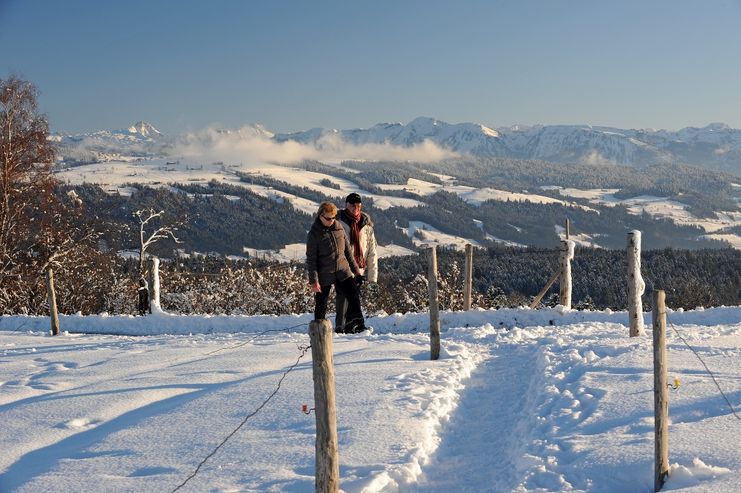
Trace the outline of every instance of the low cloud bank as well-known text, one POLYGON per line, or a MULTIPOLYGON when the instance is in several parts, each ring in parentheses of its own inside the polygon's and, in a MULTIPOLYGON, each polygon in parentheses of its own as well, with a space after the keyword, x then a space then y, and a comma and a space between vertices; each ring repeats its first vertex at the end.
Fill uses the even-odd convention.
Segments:
POLYGON ((436 162, 459 156, 455 152, 445 149, 428 140, 410 147, 403 147, 385 143, 381 144, 369 143, 357 145, 346 141, 338 134, 324 134, 316 142, 304 143, 293 141, 278 142, 272 139, 273 135, 259 126, 245 126, 237 130, 225 130, 213 127, 181 136, 175 144, 174 154, 190 158, 211 161, 223 161, 229 163, 275 163, 288 164, 311 160, 323 162, 339 162, 345 160, 436 162))

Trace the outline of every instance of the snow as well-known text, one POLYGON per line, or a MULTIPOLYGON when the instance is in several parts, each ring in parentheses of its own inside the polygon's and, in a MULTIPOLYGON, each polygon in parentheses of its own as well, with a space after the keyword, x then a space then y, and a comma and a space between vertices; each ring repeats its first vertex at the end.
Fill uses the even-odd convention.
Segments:
POLYGON ((350 181, 327 174, 308 171, 300 168, 273 165, 237 164, 226 165, 221 162, 206 164, 196 159, 181 158, 175 161, 167 161, 163 159, 123 159, 83 165, 57 170, 56 177, 65 183, 75 185, 90 183, 98 184, 108 193, 116 193, 130 197, 132 189, 126 185, 133 182, 154 187, 172 188, 167 184, 174 183, 194 183, 206 186, 212 180, 249 189, 253 193, 281 203, 288 202, 296 209, 307 214, 315 214, 319 203, 306 199, 273 188, 241 181, 237 172, 264 176, 316 191, 341 201, 349 192, 357 192, 365 197, 374 199, 374 207, 383 210, 392 207, 414 207, 423 204, 417 200, 406 198, 372 194, 360 189, 350 181), (321 179, 328 179, 342 187, 340 190, 320 184, 321 179))
POLYGON ((469 186, 456 184, 454 179, 449 178, 443 185, 413 178, 409 178, 406 184, 378 184, 379 188, 386 190, 402 190, 411 192, 419 195, 428 196, 442 190, 459 195, 465 202, 477 206, 488 200, 503 201, 514 201, 542 204, 557 204, 569 207, 578 207, 585 210, 594 211, 594 209, 584 206, 541 195, 506 191, 487 187, 483 188, 476 188, 469 186))
MULTIPOLYGON (((627 199, 618 199, 614 195, 619 189, 599 189, 583 190, 572 188, 558 188, 561 195, 589 200, 592 203, 609 206, 624 205, 630 213, 637 215, 645 213, 657 218, 667 218, 680 225, 698 226, 707 232, 712 233, 728 227, 737 226, 741 221, 741 213, 733 211, 724 211, 716 212, 717 219, 698 218, 689 211, 687 205, 669 198, 646 195, 638 196, 627 199)), ((728 241, 735 248, 741 248, 741 237, 733 234, 707 234, 706 237, 728 241)))
POLYGON ((139 134, 144 138, 157 137, 161 135, 160 131, 150 124, 146 122, 140 121, 133 125, 128 128, 128 132, 132 134, 139 134))
POLYGON ((709 234, 707 235, 703 235, 703 237, 728 242, 733 248, 741 250, 741 237, 737 235, 733 234, 709 234))
POLYGON ((408 236, 412 239, 413 243, 417 246, 441 245, 461 251, 465 249, 465 244, 470 244, 477 248, 481 245, 474 240, 462 238, 442 232, 433 226, 425 222, 419 221, 408 221, 408 228, 403 228, 408 236))
MULTIPOLYGON (((259 166, 250 168, 250 173, 262 175, 298 186, 307 188, 342 201, 349 193, 354 192, 360 193, 364 198, 372 198, 374 202, 374 207, 384 210, 393 207, 414 207, 422 204, 418 200, 389 196, 372 194, 358 187, 351 181, 328 174, 308 171, 298 168, 279 166, 259 166), (325 186, 320 183, 325 178, 341 186, 341 190, 325 186)), ((276 194, 280 194, 291 200, 295 208, 297 202, 303 204, 307 203, 312 204, 313 208, 310 213, 315 214, 319 204, 284 193, 272 190, 276 194)), ((255 186, 242 183, 241 185, 255 190, 255 186)))
MULTIPOLYGON (((594 236, 590 235, 586 233, 579 233, 575 234, 570 232, 569 237, 575 244, 582 246, 594 248, 602 248, 595 240, 594 236)), ((564 226, 558 225, 554 225, 555 232, 559 237, 563 241, 566 237, 566 231, 564 226)))
POLYGON ((378 258, 384 258, 398 256, 405 256, 416 255, 419 253, 415 251, 402 246, 391 243, 387 245, 380 245, 376 247, 378 258))
POLYGON ((731 170, 738 167, 737 152, 741 146, 741 131, 719 124, 712 124, 703 128, 688 127, 679 131, 622 129, 588 125, 555 125, 513 126, 496 130, 479 123, 450 124, 430 117, 419 117, 405 125, 398 123, 380 123, 369 128, 357 128, 345 130, 315 128, 288 134, 275 134, 259 124, 247 124, 234 130, 216 126, 176 136, 164 136, 148 123, 140 121, 128 130, 114 131, 99 131, 77 135, 53 135, 49 137, 64 144, 65 157, 73 158, 82 155, 114 156, 118 154, 151 155, 170 153, 219 159, 224 161, 243 160, 262 162, 296 163, 305 160, 338 163, 344 160, 436 162, 452 157, 468 154, 483 157, 541 159, 564 163, 577 161, 597 163, 602 162, 641 166, 660 163, 683 162, 697 166, 731 170), (676 146, 679 141, 688 144, 676 146))
MULTIPOLYGON (((334 337, 341 489, 347 492, 591 491, 596 492, 653 491, 653 390, 651 334, 629 339, 626 312, 522 309, 441 313, 442 349, 440 361, 429 360, 428 316, 424 313, 370 316, 373 334, 334 337)), ((301 412, 302 403, 313 408, 311 353, 306 354, 308 314, 288 316, 182 316, 163 313, 150 316, 61 316, 62 336, 49 337, 47 317, 3 316, 0 320, 0 447, 0 490, 11 492, 66 491, 174 491, 229 434, 234 432, 181 491, 313 491, 315 417, 301 412), (259 412, 248 418, 273 393, 282 377, 280 388, 259 412)), ((680 334, 699 354, 738 413, 741 408, 741 307, 721 307, 689 311, 668 311, 669 378, 679 377, 681 387, 670 391, 669 454, 672 474, 663 490, 694 492, 737 491, 740 457, 741 426, 699 360, 676 334, 680 334)))
POLYGON ((572 206, 579 207, 586 210, 594 210, 587 207, 579 206, 549 197, 533 194, 504 191, 491 188, 484 188, 480 189, 473 189, 468 193, 464 194, 460 194, 465 201, 474 205, 479 205, 488 200, 507 201, 526 202, 542 204, 557 204, 565 206, 572 206))
POLYGON ((305 243, 296 243, 292 244, 289 244, 279 250, 263 250, 244 247, 244 252, 248 253, 250 257, 262 259, 268 259, 286 263, 294 261, 301 261, 305 260, 306 247, 305 243))
MULTIPOLYGON (((62 182, 72 184, 95 183, 108 193, 130 196, 134 189, 127 185, 133 182, 149 186, 170 188, 169 183, 194 183, 206 186, 211 180, 246 188, 259 195, 280 203, 288 202, 297 210, 310 215, 315 214, 319 203, 268 187, 241 181, 238 172, 265 176, 319 192, 336 199, 340 206, 348 193, 357 192, 367 198, 373 198, 374 207, 383 210, 393 207, 409 208, 424 205, 419 200, 370 193, 357 187, 353 182, 329 174, 313 172, 294 167, 263 164, 228 164, 218 161, 207 164, 194 159, 181 157, 175 160, 134 158, 119 156, 117 160, 78 166, 57 171, 57 176, 62 182), (321 179, 327 179, 341 186, 340 190, 322 185, 321 179)), ((645 212, 657 218, 668 218, 678 224, 699 226, 707 232, 706 237, 727 241, 736 248, 741 249, 741 235, 722 233, 722 229, 738 225, 741 221, 741 213, 733 211, 717 212, 717 219, 701 219, 688 212, 686 204, 661 197, 643 196, 622 200, 615 197, 616 189, 597 189, 587 190, 544 186, 540 189, 558 189, 561 195, 582 199, 604 206, 625 205, 631 213, 639 215, 645 212)), ((567 207, 578 207, 584 210, 599 212, 587 206, 542 195, 524 192, 513 192, 486 187, 481 189, 457 184, 453 176, 439 175, 444 183, 440 184, 412 178, 404 185, 379 184, 382 190, 406 190, 422 196, 429 196, 441 190, 456 194, 469 204, 478 205, 488 200, 528 202, 542 204, 558 204, 567 207)), ((599 247, 598 240, 586 233, 581 237, 575 238, 579 244, 599 247)), ((451 243, 466 243, 467 239, 452 237, 451 243)), ((491 237, 493 241, 502 241, 491 237)))
MULTIPOLYGON (((645 282, 641 273, 641 249, 642 235, 640 231, 636 230, 632 230, 629 235, 628 244, 628 277, 629 281, 628 294, 628 306, 637 313, 643 313, 642 302, 642 297, 645 292, 645 282)), ((644 329, 643 321, 642 317, 637 317, 636 322, 633 328, 637 334, 642 334, 644 329)))
POLYGON ((485 233, 485 236, 487 240, 504 244, 506 246, 519 247, 523 248, 527 248, 527 245, 521 244, 519 243, 501 239, 495 236, 488 233, 484 228, 483 221, 475 219, 473 221, 476 226, 485 233))

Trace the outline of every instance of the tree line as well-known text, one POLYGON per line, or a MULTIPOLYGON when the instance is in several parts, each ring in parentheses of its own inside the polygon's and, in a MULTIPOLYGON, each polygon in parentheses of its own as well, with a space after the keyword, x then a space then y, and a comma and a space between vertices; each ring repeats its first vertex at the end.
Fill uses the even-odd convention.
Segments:
MULTIPOLYGON (((304 313, 313 310, 313 297, 307 285, 303 265, 248 261, 237 262, 213 259, 195 258, 185 262, 167 262, 162 264, 162 304, 164 309, 181 313, 270 314, 304 313)), ((648 294, 654 289, 664 289, 667 294, 667 306, 690 309, 701 306, 737 305, 741 299, 741 252, 732 249, 692 250, 661 249, 643 252, 642 271, 648 294)), ((473 307, 498 308, 528 305, 558 267, 558 251, 553 249, 492 248, 475 250, 473 277, 473 307)), ((577 248, 572 268, 574 308, 627 310, 627 261, 625 251, 584 248, 577 248)), ((363 305, 369 314, 421 312, 428 308, 427 261, 424 254, 380 259, 379 283, 363 290, 363 305)), ((463 253, 448 249, 438 249, 440 309, 460 311, 463 307, 463 253)), ((554 306, 558 301, 558 282, 541 306, 554 306)), ((650 296, 646 294, 643 309, 651 310, 650 296)))
MULTIPOLYGON (((285 314, 311 312, 314 302, 302 263, 285 264, 257 259, 234 260, 221 256, 200 256, 162 261, 160 266, 161 302, 163 310, 185 314, 285 314)), ((741 300, 741 252, 732 249, 688 250, 663 249, 643 251, 642 274, 647 286, 643 309, 651 310, 650 292, 654 289, 665 289, 668 307, 687 308, 738 305, 741 300)), ((558 267, 558 252, 554 249, 491 248, 475 249, 473 271, 473 306, 483 308, 515 307, 528 305, 558 267)), ((60 313, 95 314, 105 312, 113 314, 136 314, 136 279, 139 275, 138 259, 109 255, 96 257, 97 263, 83 263, 57 272, 57 289, 60 313)), ((572 267, 574 308, 627 310, 627 261, 625 251, 584 248, 577 248, 572 267)), ((428 309, 427 278, 427 260, 424 254, 380 259, 380 281, 363 289, 363 305, 368 314, 418 312, 428 309)), ((440 308, 446 310, 460 310, 463 306, 463 274, 464 258, 461 252, 440 248, 438 252, 440 308)), ((30 278, 26 288, 16 291, 15 303, 4 306, 0 313, 48 314, 43 280, 30 278)), ((558 282, 540 305, 553 306, 558 303, 558 282)))

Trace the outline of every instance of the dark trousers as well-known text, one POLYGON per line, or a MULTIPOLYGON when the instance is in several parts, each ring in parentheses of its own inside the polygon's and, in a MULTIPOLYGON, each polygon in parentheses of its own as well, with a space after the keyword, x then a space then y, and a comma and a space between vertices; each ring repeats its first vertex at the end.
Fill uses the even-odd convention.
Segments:
MULTIPOLYGON (((344 327, 346 320, 346 315, 349 303, 347 299, 342 292, 338 290, 336 293, 336 308, 335 327, 344 327)), ((359 300, 362 292, 361 290, 362 288, 356 284, 356 288, 358 293, 359 300)), ((361 309, 362 311, 362 304, 361 309)))
MULTIPOLYGON (((345 322, 335 328, 339 333, 358 326, 364 326, 364 320, 361 309, 358 288, 353 278, 349 278, 345 280, 334 284, 337 294, 341 293, 345 299, 347 306, 345 316, 345 322)), ((326 286, 321 286, 321 292, 315 294, 315 309, 314 313, 315 319, 325 319, 329 296, 332 286, 331 284, 326 286)))

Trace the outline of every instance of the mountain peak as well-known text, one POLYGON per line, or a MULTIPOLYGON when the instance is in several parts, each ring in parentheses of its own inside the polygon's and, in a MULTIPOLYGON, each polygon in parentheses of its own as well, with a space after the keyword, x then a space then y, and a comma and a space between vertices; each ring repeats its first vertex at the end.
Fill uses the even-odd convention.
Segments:
POLYGON ((704 130, 715 131, 724 130, 728 130, 732 127, 724 123, 720 122, 713 122, 706 126, 704 130))
POLYGON ((432 117, 421 116, 416 118, 409 123, 409 125, 431 125, 435 126, 442 122, 440 122, 436 119, 432 117))
POLYGON ((483 134, 489 137, 500 137, 500 135, 497 131, 486 126, 482 124, 478 124, 480 129, 483 134))
POLYGON ((129 133, 141 135, 142 137, 149 138, 160 136, 161 132, 148 122, 143 121, 139 121, 128 128, 129 133))
POLYGON ((412 129, 420 133, 425 133, 423 134, 434 132, 438 128, 446 124, 434 118, 430 117, 418 117, 413 120, 406 126, 408 129, 412 129))

